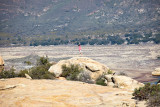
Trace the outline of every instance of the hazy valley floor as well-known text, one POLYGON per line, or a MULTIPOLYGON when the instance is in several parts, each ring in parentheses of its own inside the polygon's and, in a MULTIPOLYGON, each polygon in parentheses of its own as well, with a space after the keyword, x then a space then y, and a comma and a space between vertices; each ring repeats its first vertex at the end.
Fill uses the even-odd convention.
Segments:
POLYGON ((12 59, 25 57, 32 54, 34 55, 45 56, 47 55, 51 60, 56 62, 62 59, 66 59, 68 58, 80 56, 87 57, 91 58, 106 65, 107 66, 111 69, 116 71, 117 73, 122 72, 126 73, 129 76, 136 79, 137 80, 143 82, 150 81, 155 79, 151 74, 151 73, 156 67, 160 67, 160 61, 157 57, 160 53, 160 45, 132 45, 104 46, 82 46, 82 55, 79 55, 78 46, 72 45, 66 45, 68 46, 62 45, 64 46, 47 46, 27 47, 1 47, 0 50, 0 55, 3 57, 5 61, 7 66, 13 66, 18 67, 25 66, 21 64, 25 61, 23 61, 20 63, 15 63, 8 61, 8 59, 12 59))

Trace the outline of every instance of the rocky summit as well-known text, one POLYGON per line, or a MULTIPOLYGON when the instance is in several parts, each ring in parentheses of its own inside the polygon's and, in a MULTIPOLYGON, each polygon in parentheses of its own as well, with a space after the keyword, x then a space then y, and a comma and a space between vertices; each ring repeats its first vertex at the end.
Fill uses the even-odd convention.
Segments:
POLYGON ((134 100, 132 95, 132 91, 125 89, 114 88, 105 86, 101 86, 97 85, 74 81, 60 80, 32 80, 24 78, 14 78, 10 79, 1 79, 0 82, 0 106, 3 107, 10 107, 8 106, 17 107, 35 107, 39 106, 44 107, 42 106, 49 107, 80 107, 84 106, 91 107, 133 107, 137 106, 140 107, 145 107, 144 102, 138 104, 138 106, 135 100, 134 100))
POLYGON ((49 72, 50 72, 55 74, 57 78, 62 78, 61 75, 63 72, 62 66, 65 65, 69 67, 71 65, 79 65, 79 67, 83 69, 79 74, 80 75, 76 76, 80 78, 77 80, 89 83, 96 83, 97 80, 104 77, 105 84, 110 87, 114 87, 127 89, 134 90, 136 88, 144 86, 144 84, 137 81, 131 78, 126 76, 116 75, 116 72, 115 72, 111 70, 105 65, 89 58, 85 57, 73 57, 73 58, 66 60, 62 60, 55 64, 50 67, 49 72), (82 78, 84 79, 81 79, 82 78))
POLYGON ((70 66, 71 65, 78 65, 82 68, 84 73, 89 75, 94 82, 97 78, 98 78, 103 74, 108 73, 109 69, 107 66, 96 61, 86 57, 73 57, 73 58, 66 60, 62 60, 60 61, 56 64, 50 67, 49 72, 53 72, 58 78, 62 73, 62 65, 70 66))

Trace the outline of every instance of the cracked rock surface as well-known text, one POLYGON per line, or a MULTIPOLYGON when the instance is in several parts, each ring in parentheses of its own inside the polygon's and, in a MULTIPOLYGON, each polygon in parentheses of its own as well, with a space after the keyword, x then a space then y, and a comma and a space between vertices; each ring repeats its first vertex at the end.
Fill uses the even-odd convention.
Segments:
MULTIPOLYGON (((0 81, 0 87, 10 86, 14 86, 15 85, 16 87, 9 89, 4 90, 0 90, 0 106, 5 107, 11 106, 14 107, 27 107, 25 106, 31 107, 35 107, 39 106, 44 107, 42 106, 49 107, 53 107, 57 106, 64 107, 80 107, 84 106, 95 107, 99 106, 102 107, 134 107, 136 106, 136 102, 133 98, 131 90, 114 88, 110 87, 102 86, 75 81, 59 80, 31 80, 24 78, 14 78, 10 79, 6 79, 5 81, 0 81)), ((144 107, 144 103, 142 103, 141 106, 144 107)))

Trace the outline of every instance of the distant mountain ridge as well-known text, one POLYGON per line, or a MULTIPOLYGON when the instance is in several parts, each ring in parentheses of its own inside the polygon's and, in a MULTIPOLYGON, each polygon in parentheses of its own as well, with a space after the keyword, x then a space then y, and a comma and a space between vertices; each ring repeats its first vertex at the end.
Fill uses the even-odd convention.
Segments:
POLYGON ((160 0, 0 0, 0 32, 10 33, 14 35, 26 36, 37 35, 48 35, 54 33, 60 35, 64 35, 67 33, 71 34, 73 33, 86 32, 91 31, 100 30, 108 32, 113 31, 124 31, 132 29, 141 30, 146 30, 156 31, 156 32, 160 30, 159 26, 160 22, 160 0))

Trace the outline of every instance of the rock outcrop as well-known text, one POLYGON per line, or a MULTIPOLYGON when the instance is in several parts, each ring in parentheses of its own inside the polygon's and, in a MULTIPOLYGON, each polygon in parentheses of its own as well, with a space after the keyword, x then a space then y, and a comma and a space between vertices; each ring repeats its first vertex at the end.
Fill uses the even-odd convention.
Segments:
POLYGON ((66 64, 64 65, 68 66, 72 64, 77 65, 78 65, 85 71, 81 73, 77 76, 82 78, 78 80, 81 81, 89 83, 96 83, 96 80, 100 78, 106 79, 105 80, 105 84, 106 82, 107 86, 112 87, 122 88, 126 89, 133 90, 136 88, 143 86, 144 84, 141 83, 129 77, 123 76, 114 75, 115 73, 108 75, 108 72, 111 71, 109 68, 102 64, 91 59, 84 57, 75 57, 77 58, 73 58, 66 60, 59 61, 58 63, 50 67, 49 71, 54 73, 57 77, 60 77, 62 72, 62 65, 66 64))
POLYGON ((0 65, 4 65, 4 61, 2 57, 0 55, 0 65))
POLYGON ((4 68, 4 61, 2 57, 0 55, 0 73, 4 68))
POLYGON ((98 79, 101 75, 109 73, 108 72, 109 68, 105 66, 105 65, 91 59, 86 57, 74 57, 76 58, 72 58, 67 60, 62 60, 58 62, 58 63, 50 67, 49 72, 53 72, 56 76, 57 77, 59 77, 62 73, 62 65, 64 65, 68 66, 73 64, 74 65, 78 65, 84 70, 84 74, 86 74, 90 76, 91 80, 96 81, 94 80, 98 79))
POLYGON ((155 76, 160 76, 160 68, 156 68, 155 71, 152 72, 152 75, 155 76))
POLYGON ((144 103, 140 106, 136 104, 136 100, 132 98, 132 92, 134 91, 129 91, 125 89, 121 89, 109 87, 106 87, 98 85, 85 83, 76 81, 56 80, 32 80, 24 78, 10 78, 12 79, 7 79, 4 81, 0 81, 0 106, 3 107, 136 107, 134 106, 141 107, 145 107, 144 103))
POLYGON ((115 87, 119 88, 128 89, 135 90, 133 89, 138 88, 144 86, 144 84, 137 81, 129 77, 125 76, 111 75, 105 75, 105 80, 106 78, 105 84, 106 82, 107 86, 111 87, 115 87))

